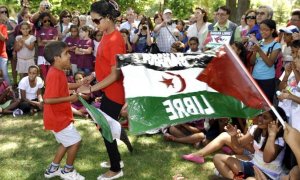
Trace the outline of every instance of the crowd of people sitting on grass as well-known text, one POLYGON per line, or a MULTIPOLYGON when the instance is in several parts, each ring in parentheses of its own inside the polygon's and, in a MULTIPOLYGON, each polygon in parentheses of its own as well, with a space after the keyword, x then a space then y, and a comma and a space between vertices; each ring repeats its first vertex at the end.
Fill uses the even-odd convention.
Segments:
MULTIPOLYGON (((112 0, 102 0, 91 5, 91 14, 81 14, 77 11, 71 12, 66 9, 56 15, 51 12, 51 3, 46 0, 42 0, 38 10, 32 14, 33 10, 25 3, 18 15, 16 20, 9 16, 9 9, 4 5, 0 5, 0 116, 9 115, 17 116, 25 114, 33 115, 44 110, 49 113, 44 118, 53 118, 55 113, 51 112, 50 108, 56 108, 53 104, 73 101, 70 107, 71 113, 85 118, 89 118, 87 111, 73 92, 79 87, 82 97, 95 107, 108 112, 116 119, 123 119, 122 125, 125 129, 130 125, 124 96, 120 98, 118 93, 122 93, 122 81, 117 78, 121 75, 116 71, 114 56, 119 53, 201 53, 207 50, 211 31, 231 31, 230 45, 267 97, 276 107, 282 118, 286 121, 285 128, 277 120, 277 116, 270 110, 250 119, 236 118, 207 118, 162 129, 164 140, 172 142, 190 144, 195 147, 195 151, 181 156, 182 159, 199 164, 205 163, 205 157, 221 150, 225 154, 214 154, 215 175, 231 179, 300 179, 300 170, 297 165, 300 161, 299 147, 300 125, 299 121, 300 111, 300 9, 293 10, 286 26, 277 30, 277 23, 273 19, 273 9, 266 5, 247 10, 242 17, 239 26, 228 19, 231 12, 229 7, 221 6, 214 12, 209 12, 200 6, 195 8, 188 21, 173 20, 173 10, 167 9, 151 18, 134 12, 132 8, 127 8, 125 16, 120 15, 117 4, 112 0), (68 99, 53 98, 53 90, 49 90, 49 84, 55 86, 54 81, 46 80, 62 74, 69 84, 68 99), (91 84, 90 89, 80 88, 87 79, 91 84), (104 51, 109 48, 105 42, 116 48, 116 52, 104 51), (211 22, 208 17, 208 13, 214 13, 215 17, 211 22), (111 90, 117 87, 117 91, 112 95, 111 90), (61 48, 54 51, 54 44, 61 48), (65 68, 68 64, 68 58, 70 62, 70 68, 65 68), (50 50, 56 53, 49 54, 50 50), (115 85, 112 89, 111 82, 115 85), (115 39, 111 40, 112 35, 115 39)), ((108 152, 114 151, 109 155, 110 161, 103 165, 111 169, 107 172, 97 179, 115 179, 123 176, 123 165, 115 142, 111 143, 104 140, 108 152)), ((56 157, 45 173, 45 177, 50 178, 56 176, 60 176, 67 179, 68 173, 73 172, 74 179, 85 179, 74 170, 73 163, 74 159, 60 171, 59 165, 60 159, 56 157)), ((70 156, 75 157, 81 138, 75 129, 67 132, 74 134, 74 139, 64 142, 64 138, 55 131, 55 137, 62 145, 57 154, 73 149, 75 153, 70 156)), ((132 148, 123 128, 121 135, 132 152, 132 148)), ((52 131, 52 125, 45 119, 45 127, 52 131)), ((173 179, 184 179, 182 175, 175 175, 173 179)), ((67 92, 56 91, 61 96, 67 92)), ((65 83, 64 90, 68 89, 65 83)), ((55 129, 59 132, 63 129, 55 129)))

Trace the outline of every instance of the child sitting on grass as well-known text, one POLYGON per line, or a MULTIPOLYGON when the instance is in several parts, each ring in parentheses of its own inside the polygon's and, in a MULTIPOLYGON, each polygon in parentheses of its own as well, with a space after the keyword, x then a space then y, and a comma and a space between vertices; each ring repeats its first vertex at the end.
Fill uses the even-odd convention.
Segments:
POLYGON ((67 78, 63 69, 71 69, 70 59, 70 55, 68 51, 68 47, 66 43, 57 41, 53 41, 46 45, 44 57, 51 65, 46 80, 46 87, 44 97, 44 126, 46 130, 51 130, 60 145, 52 162, 43 175, 47 178, 51 178, 56 176, 60 176, 63 179, 85 180, 85 178, 78 173, 76 171, 73 165, 81 140, 81 136, 77 131, 73 124, 73 116, 71 108, 71 102, 74 102, 78 100, 77 94, 69 95, 69 89, 76 89, 83 83, 67 83, 67 78), (62 159, 67 152, 66 164, 62 170, 59 166, 62 159))
POLYGON ((29 113, 33 115, 36 112, 43 109, 43 100, 41 92, 42 92, 42 88, 44 87, 44 83, 42 79, 38 76, 39 74, 39 67, 35 65, 28 67, 28 76, 22 78, 18 85, 20 96, 21 101, 20 105, 20 109, 25 113, 29 113))
POLYGON ((0 70, 0 116, 2 116, 4 114, 9 114, 13 113, 13 110, 19 105, 20 101, 16 98, 11 86, 9 86, 7 81, 4 80, 3 76, 3 72, 4 71, 0 70))

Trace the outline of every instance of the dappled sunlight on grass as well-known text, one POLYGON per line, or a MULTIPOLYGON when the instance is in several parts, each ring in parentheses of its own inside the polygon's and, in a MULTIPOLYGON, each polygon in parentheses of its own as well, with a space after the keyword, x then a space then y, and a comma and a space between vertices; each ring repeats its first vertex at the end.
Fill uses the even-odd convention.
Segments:
POLYGON ((1 144, 0 147, 0 153, 3 153, 7 151, 11 151, 18 148, 18 144, 14 142, 6 142, 8 143, 1 144))
MULTIPOLYGON (((0 122, 0 180, 21 179, 44 179, 43 174, 45 170, 51 162, 58 146, 53 134, 49 131, 44 130, 42 117, 40 113, 39 116, 30 117, 25 115, 14 119, 12 116, 5 116, 0 122)), ((118 145, 121 156, 125 164, 124 170, 124 179, 134 180, 149 179, 171 179, 173 175, 180 173, 189 179, 208 179, 213 173, 213 163, 208 161, 202 165, 198 165, 181 159, 181 155, 196 151, 192 145, 188 145, 165 141, 161 134, 151 135, 130 135, 129 131, 129 137, 134 149, 133 153, 128 152, 126 145, 122 141, 118 141, 118 145)), ((78 172, 87 178, 87 180, 95 178, 108 170, 100 167, 100 162, 109 160, 102 137, 94 124, 88 120, 80 119, 75 121, 75 125, 82 137, 82 141, 81 146, 74 164, 78 172)), ((61 166, 65 166, 65 158, 61 161, 61 166)), ((207 160, 212 160, 210 155, 207 160)))

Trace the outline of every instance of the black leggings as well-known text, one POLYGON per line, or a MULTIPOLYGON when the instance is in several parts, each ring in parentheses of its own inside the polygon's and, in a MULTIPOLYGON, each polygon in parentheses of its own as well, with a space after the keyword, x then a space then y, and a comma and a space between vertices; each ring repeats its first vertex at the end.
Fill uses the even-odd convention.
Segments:
POLYGON ((259 80, 255 79, 258 84, 267 97, 271 103, 272 105, 273 103, 273 99, 275 94, 276 82, 274 77, 273 79, 261 80, 259 80))
MULTIPOLYGON (((121 157, 118 149, 116 140, 115 140, 111 143, 104 138, 103 137, 107 151, 110 161, 111 166, 110 170, 114 172, 119 172, 121 169, 120 165, 121 157)), ((118 120, 119 115, 122 107, 123 105, 117 103, 107 98, 104 93, 102 98, 101 103, 100 109, 108 115, 112 117, 113 119, 118 120)))

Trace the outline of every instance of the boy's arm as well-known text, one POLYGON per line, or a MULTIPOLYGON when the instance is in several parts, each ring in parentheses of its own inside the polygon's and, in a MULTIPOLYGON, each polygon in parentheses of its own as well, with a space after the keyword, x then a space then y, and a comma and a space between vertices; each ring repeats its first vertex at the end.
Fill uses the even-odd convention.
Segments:
POLYGON ((120 78, 121 73, 120 70, 117 70, 116 66, 112 66, 111 68, 111 72, 106 78, 94 85, 89 87, 87 86, 81 86, 78 90, 78 92, 83 93, 89 93, 100 90, 108 86, 120 78))
POLYGON ((78 88, 83 85, 83 82, 85 81, 80 81, 82 82, 74 83, 68 83, 69 90, 74 90, 78 88))
POLYGON ((49 98, 44 99, 44 103, 47 104, 55 104, 67 102, 72 102, 77 101, 78 97, 77 99, 77 94, 73 94, 73 95, 65 97, 49 98))

